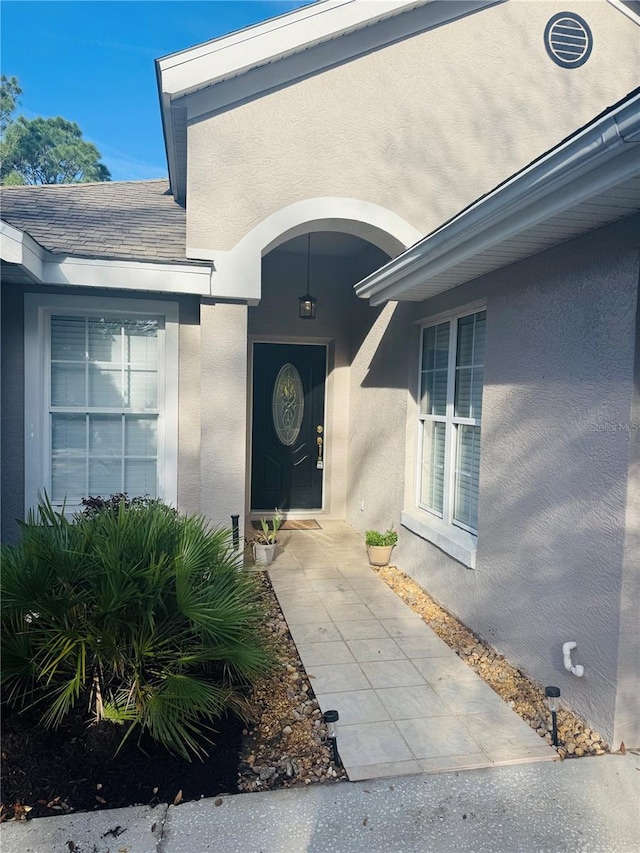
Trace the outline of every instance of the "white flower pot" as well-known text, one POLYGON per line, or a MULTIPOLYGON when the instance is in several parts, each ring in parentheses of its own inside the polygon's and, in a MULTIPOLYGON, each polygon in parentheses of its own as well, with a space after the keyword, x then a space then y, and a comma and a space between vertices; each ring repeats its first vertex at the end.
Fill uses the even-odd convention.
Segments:
POLYGON ((370 564, 376 566, 387 566, 391 558, 391 555, 394 545, 388 546, 367 546, 368 559, 370 564))
POLYGON ((272 562, 276 547, 276 543, 270 544, 256 542, 253 544, 254 554, 254 558, 256 565, 267 566, 272 562))

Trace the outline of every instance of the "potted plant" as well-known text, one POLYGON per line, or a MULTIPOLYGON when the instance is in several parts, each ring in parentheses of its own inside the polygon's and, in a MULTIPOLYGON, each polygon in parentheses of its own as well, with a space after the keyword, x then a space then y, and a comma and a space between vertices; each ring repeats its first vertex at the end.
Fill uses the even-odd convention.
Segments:
POLYGON ((260 523, 261 529, 254 534, 253 551, 256 565, 267 566, 272 562, 277 543, 277 534, 282 524, 283 519, 276 507, 276 513, 272 518, 270 522, 265 518, 260 519, 260 523))
POLYGON ((384 566, 388 564, 390 560, 392 551, 397 542, 398 536, 397 532, 391 528, 383 532, 372 530, 366 531, 365 538, 367 548, 368 558, 371 565, 380 566, 384 566))

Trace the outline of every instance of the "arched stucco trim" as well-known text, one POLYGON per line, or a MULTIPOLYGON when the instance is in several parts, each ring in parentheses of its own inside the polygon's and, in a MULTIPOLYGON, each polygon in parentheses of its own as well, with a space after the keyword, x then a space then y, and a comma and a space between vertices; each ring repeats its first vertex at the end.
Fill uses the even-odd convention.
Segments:
POLYGON ((338 231, 359 237, 370 242, 393 257, 421 238, 422 234, 398 215, 379 205, 351 198, 325 197, 300 201, 281 209, 264 220, 238 242, 235 248, 247 245, 255 246, 256 240, 262 247, 262 256, 283 243, 310 230, 317 231, 338 231))
POLYGON ((245 300, 255 305, 261 298, 261 260, 264 255, 291 239, 311 231, 338 231, 362 238, 394 257, 419 240, 423 235, 400 216, 378 205, 352 198, 324 197, 299 201, 271 214, 252 229, 230 251, 187 249, 187 257, 214 261, 211 297, 245 300))

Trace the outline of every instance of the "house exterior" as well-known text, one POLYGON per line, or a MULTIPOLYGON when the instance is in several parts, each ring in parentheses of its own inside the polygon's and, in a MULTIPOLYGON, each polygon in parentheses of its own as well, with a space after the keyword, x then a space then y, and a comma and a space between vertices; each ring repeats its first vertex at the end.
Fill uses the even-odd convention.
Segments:
POLYGON ((640 23, 637 4, 618 0, 583 2, 379 2, 329 0, 156 61, 170 181, 2 189, 2 537, 9 540, 43 488, 57 504, 72 508, 88 493, 150 493, 225 525, 237 513, 242 524, 282 506, 291 516, 347 520, 359 530, 394 525, 400 532, 397 563, 477 633, 541 683, 558 684, 566 701, 612 744, 639 745, 640 441, 638 322, 640 230, 640 23), (570 640, 586 674, 579 679, 563 667, 562 646, 570 640), (299 317, 299 296, 317 297, 315 320, 299 317))

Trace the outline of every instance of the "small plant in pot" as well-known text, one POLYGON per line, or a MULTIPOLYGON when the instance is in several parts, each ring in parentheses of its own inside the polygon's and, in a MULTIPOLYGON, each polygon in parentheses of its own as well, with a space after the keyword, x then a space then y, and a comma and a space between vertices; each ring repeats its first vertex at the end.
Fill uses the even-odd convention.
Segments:
POLYGON ((260 519, 260 523, 261 529, 255 532, 253 546, 254 558, 256 565, 267 566, 272 562, 277 543, 277 535, 284 519, 277 509, 271 520, 264 518, 260 519))
POLYGON ((376 566, 383 566, 388 565, 393 548, 396 544, 398 539, 398 535, 396 531, 390 528, 384 532, 373 530, 366 531, 365 535, 368 557, 370 564, 376 566))

